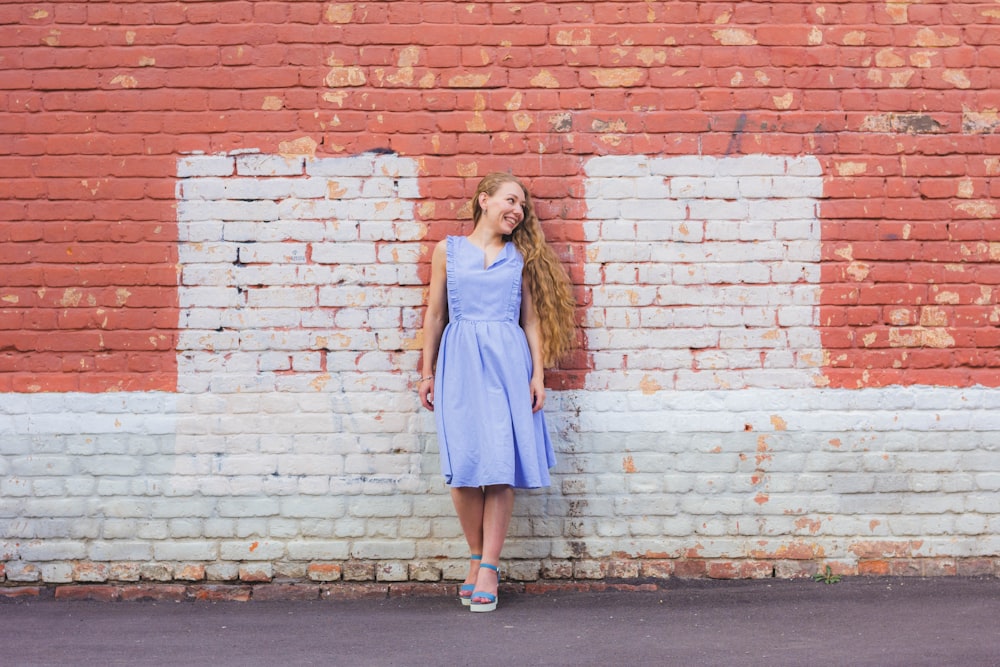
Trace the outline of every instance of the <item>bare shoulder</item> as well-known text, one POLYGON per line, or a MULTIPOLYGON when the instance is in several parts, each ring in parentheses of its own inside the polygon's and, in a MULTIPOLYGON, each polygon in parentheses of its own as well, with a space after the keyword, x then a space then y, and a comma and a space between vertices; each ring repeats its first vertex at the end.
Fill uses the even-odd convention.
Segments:
POLYGON ((439 241, 435 244, 432 252, 431 263, 435 270, 439 270, 446 266, 447 260, 447 238, 446 238, 439 241))
POLYGON ((442 239, 436 243, 433 252, 433 259, 442 261, 446 260, 447 250, 447 244, 448 240, 446 236, 446 238, 442 239))

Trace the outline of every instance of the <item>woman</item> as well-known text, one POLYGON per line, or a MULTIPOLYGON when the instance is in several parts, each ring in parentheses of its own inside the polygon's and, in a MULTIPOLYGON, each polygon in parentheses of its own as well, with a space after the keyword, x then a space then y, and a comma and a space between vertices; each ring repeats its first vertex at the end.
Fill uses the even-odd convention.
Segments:
POLYGON ((544 237, 526 188, 511 174, 495 173, 481 179, 473 200, 473 229, 466 237, 450 236, 437 244, 432 257, 432 272, 423 332, 423 364, 418 390, 422 405, 435 412, 442 468, 471 554, 470 569, 458 595, 475 613, 496 609, 500 556, 513 510, 514 488, 536 488, 550 485, 548 471, 556 462, 542 411, 545 402, 544 367, 553 364, 570 349, 574 334, 574 303, 565 271, 544 237))

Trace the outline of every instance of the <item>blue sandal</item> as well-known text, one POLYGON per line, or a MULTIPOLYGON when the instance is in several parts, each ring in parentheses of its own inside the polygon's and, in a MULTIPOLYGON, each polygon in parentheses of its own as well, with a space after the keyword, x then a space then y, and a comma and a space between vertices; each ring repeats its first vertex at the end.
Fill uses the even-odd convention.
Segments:
MULTIPOLYGON (((470 600, 470 611, 475 612, 491 612, 495 610, 497 606, 497 595, 480 591, 474 591, 470 600), (472 602, 474 598, 484 599, 487 602, 472 602)), ((496 572, 499 587, 500 572, 498 567, 494 565, 486 563, 482 563, 479 568, 485 568, 496 572)))
MULTIPOLYGON (((475 589, 475 583, 470 584, 461 584, 459 587, 459 597, 463 605, 468 606, 471 604, 471 599, 475 589), (469 595, 462 595, 467 592, 469 595)), ((470 557, 471 560, 477 560, 481 561, 483 555, 477 554, 472 554, 470 557)))

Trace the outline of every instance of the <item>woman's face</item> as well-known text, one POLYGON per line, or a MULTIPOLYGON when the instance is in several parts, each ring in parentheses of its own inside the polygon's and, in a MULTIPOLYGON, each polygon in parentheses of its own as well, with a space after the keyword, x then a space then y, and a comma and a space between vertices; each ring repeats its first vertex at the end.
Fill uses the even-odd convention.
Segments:
POLYGON ((511 182, 505 182, 499 186, 492 196, 481 192, 479 202, 483 212, 480 222, 484 222, 496 228, 501 235, 509 236, 523 220, 525 215, 525 199, 524 192, 518 184, 511 182))

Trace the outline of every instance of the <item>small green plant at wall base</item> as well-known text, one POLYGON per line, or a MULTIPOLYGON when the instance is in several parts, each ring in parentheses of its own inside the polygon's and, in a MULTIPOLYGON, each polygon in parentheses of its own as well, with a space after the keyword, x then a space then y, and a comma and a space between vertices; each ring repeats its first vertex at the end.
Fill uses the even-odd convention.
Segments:
POLYGON ((813 577, 814 581, 822 582, 826 584, 834 584, 840 582, 841 578, 840 576, 833 573, 830 565, 827 565, 823 572, 815 574, 813 577))

